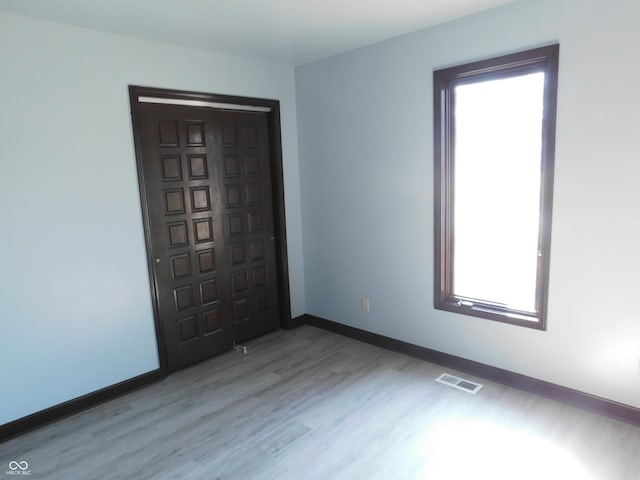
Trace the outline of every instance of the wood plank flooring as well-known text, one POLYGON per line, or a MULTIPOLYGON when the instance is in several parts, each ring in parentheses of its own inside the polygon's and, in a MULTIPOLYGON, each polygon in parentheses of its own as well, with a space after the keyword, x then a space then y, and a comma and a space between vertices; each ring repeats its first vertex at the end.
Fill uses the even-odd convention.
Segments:
POLYGON ((220 479, 349 480, 368 479, 423 479, 434 480, 489 479, 636 480, 640 478, 640 428, 451 370, 446 371, 486 385, 476 396, 433 382, 444 368, 305 325, 293 331, 279 331, 248 343, 248 353, 229 352, 175 374, 158 383, 27 434, 0 445, 0 477, 5 476, 10 461, 28 461, 32 479, 220 479))

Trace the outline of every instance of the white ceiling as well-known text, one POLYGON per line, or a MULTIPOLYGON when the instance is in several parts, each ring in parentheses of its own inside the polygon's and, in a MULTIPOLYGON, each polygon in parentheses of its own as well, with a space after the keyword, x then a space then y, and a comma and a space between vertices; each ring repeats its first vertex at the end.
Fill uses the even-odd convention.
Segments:
POLYGON ((294 65, 302 64, 406 33, 511 2, 516 0, 101 0, 0 0, 0 11, 4 11, 119 34, 223 53, 294 65))

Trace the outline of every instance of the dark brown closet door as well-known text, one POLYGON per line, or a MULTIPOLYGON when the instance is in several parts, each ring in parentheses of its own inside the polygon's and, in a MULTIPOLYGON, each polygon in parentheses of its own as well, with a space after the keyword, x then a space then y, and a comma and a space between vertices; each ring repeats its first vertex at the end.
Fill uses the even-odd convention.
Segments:
POLYGON ((223 111, 215 114, 219 134, 217 146, 221 163, 221 194, 223 202, 221 208, 223 217, 225 241, 229 255, 231 301, 234 341, 241 342, 279 327, 278 299, 274 243, 274 225, 270 171, 267 118, 265 113, 233 112, 223 111))
POLYGON ((266 117, 262 114, 227 112, 195 107, 143 104, 140 108, 142 171, 149 224, 150 252, 159 319, 165 342, 169 371, 176 370, 230 348, 233 344, 277 328, 279 324, 273 238, 273 221, 266 117))

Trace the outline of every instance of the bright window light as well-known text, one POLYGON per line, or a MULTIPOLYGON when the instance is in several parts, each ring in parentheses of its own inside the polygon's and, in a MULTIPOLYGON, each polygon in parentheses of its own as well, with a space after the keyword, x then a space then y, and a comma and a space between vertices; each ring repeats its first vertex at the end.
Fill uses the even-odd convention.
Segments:
POLYGON ((435 243, 435 308, 545 330, 550 262, 551 218, 559 45, 553 45, 440 70, 434 71, 435 243))
POLYGON ((420 460, 425 459, 423 468, 415 478, 434 480, 455 480, 466 479, 489 480, 527 480, 550 479, 592 480, 596 478, 568 446, 559 443, 555 443, 546 437, 514 427, 480 420, 448 419, 429 426, 421 435, 417 435, 409 454, 416 457, 416 464, 420 460))
POLYGON ((540 196, 541 152, 544 81, 544 72, 457 86, 455 90, 454 245, 454 294, 471 299, 480 299, 529 312, 536 312, 535 304, 540 196))

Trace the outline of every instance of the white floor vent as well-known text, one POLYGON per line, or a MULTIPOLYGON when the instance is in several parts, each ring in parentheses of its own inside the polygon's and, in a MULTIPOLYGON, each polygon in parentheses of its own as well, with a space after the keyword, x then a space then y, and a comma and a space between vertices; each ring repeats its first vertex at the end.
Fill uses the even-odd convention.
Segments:
POLYGON ((475 394, 484 386, 481 384, 462 379, 453 375, 444 373, 435 380, 438 382, 469 393, 475 394))

